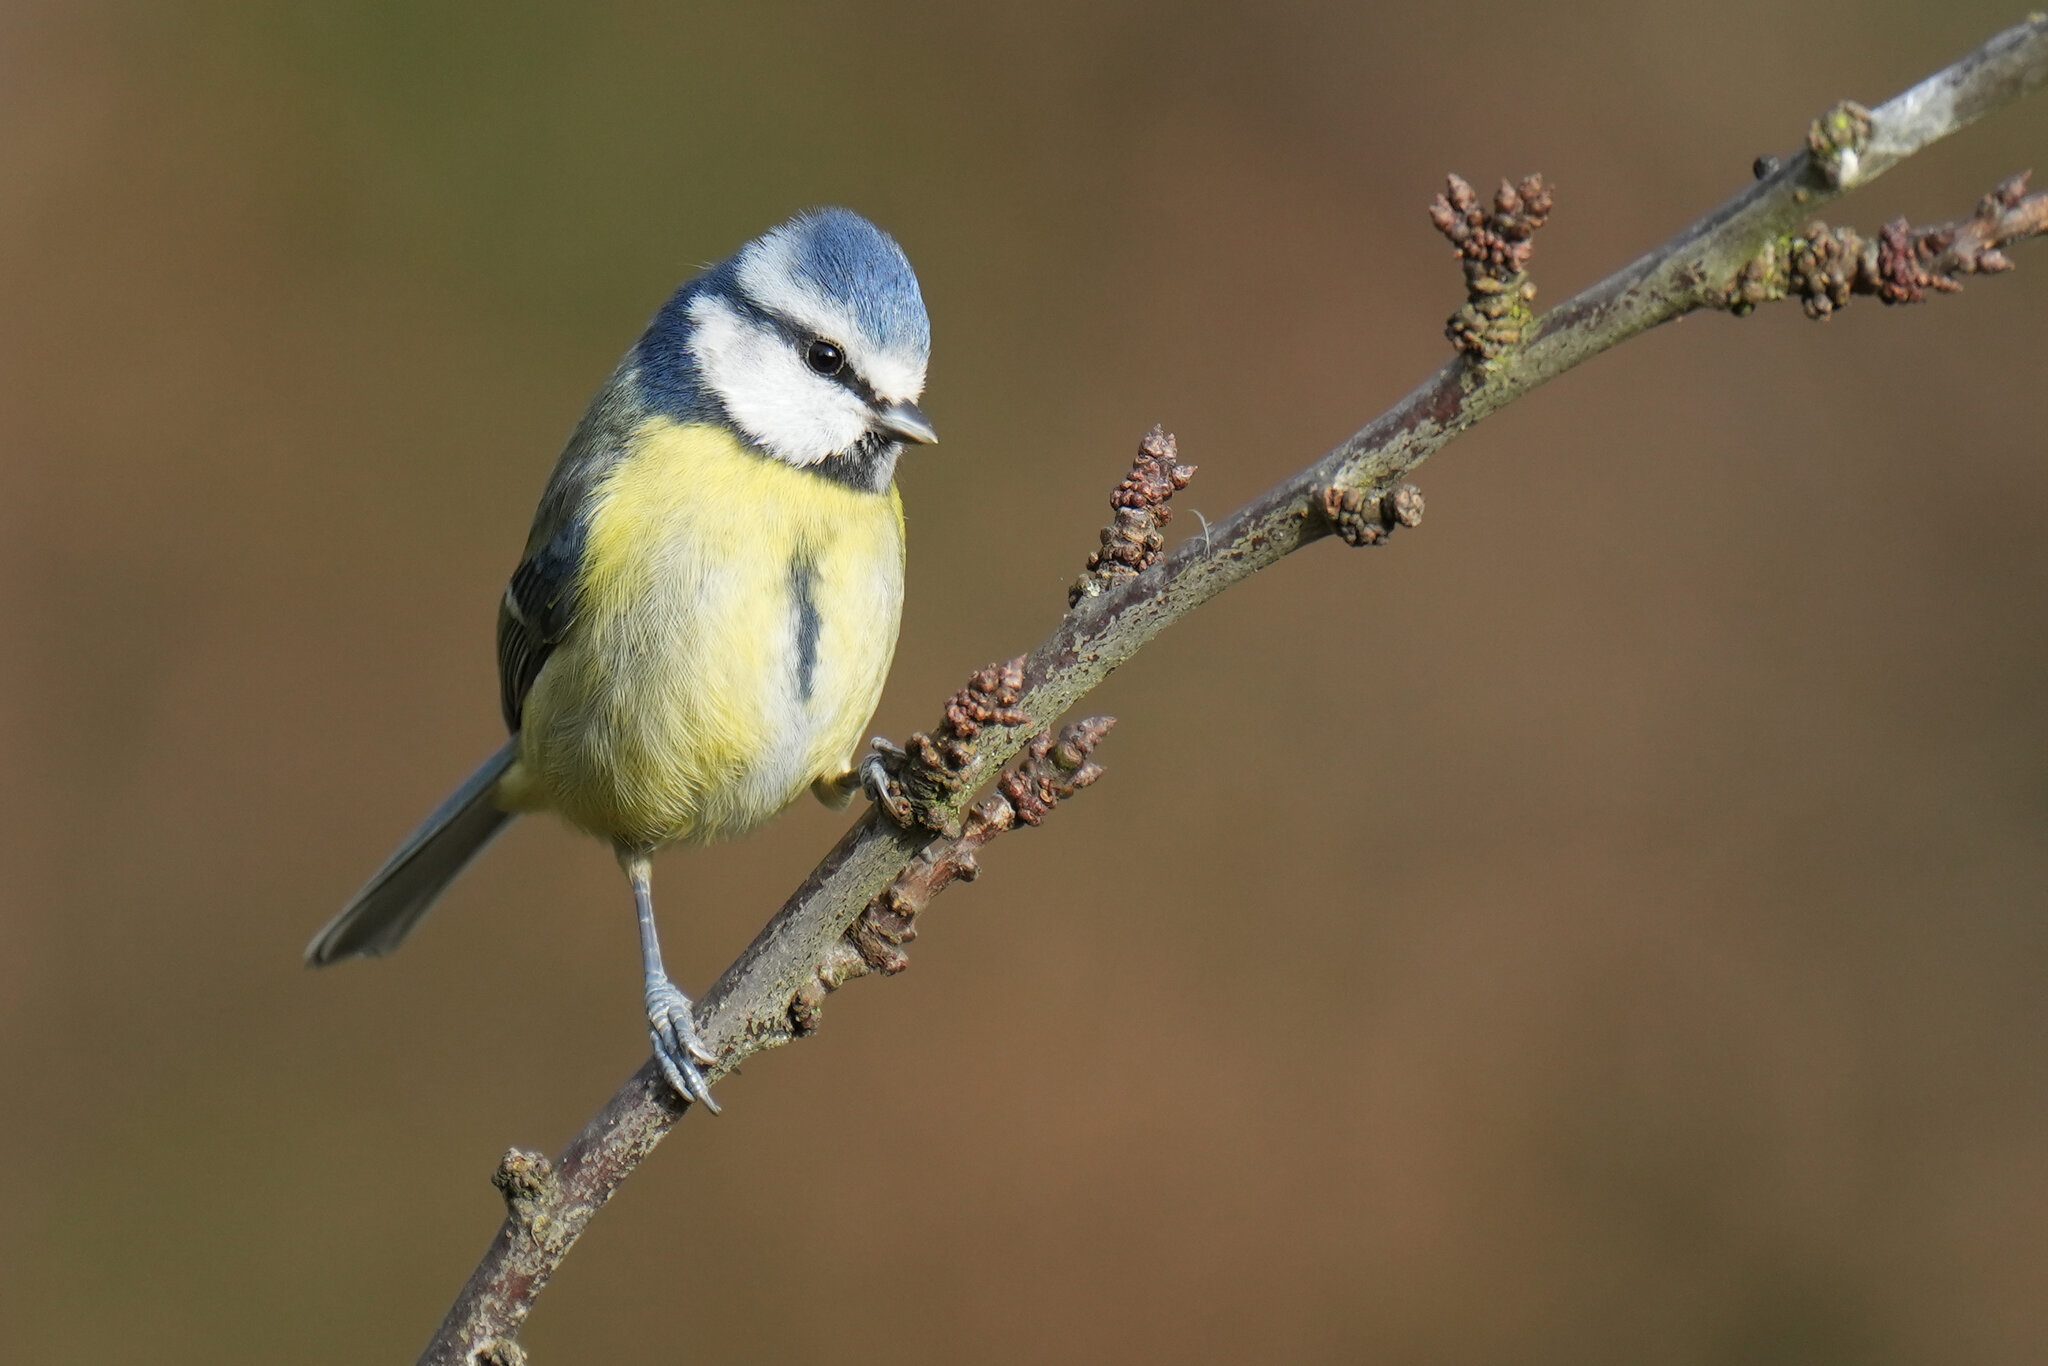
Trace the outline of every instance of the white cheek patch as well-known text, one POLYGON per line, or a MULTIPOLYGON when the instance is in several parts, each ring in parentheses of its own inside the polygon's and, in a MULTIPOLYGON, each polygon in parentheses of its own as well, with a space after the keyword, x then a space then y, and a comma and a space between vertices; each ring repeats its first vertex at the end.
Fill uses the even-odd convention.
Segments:
POLYGON ((805 330, 842 346, 849 362, 884 401, 913 401, 921 394, 926 377, 923 361, 886 351, 861 327, 851 310, 814 286, 799 272, 790 236, 778 229, 749 246, 740 259, 737 283, 751 300, 805 330))
POLYGON ((781 332, 746 320, 721 299, 702 294, 689 304, 693 325, 690 346, 703 378, 745 433, 775 456, 794 465, 813 465, 855 444, 867 430, 869 419, 864 402, 845 387, 810 371, 781 332))

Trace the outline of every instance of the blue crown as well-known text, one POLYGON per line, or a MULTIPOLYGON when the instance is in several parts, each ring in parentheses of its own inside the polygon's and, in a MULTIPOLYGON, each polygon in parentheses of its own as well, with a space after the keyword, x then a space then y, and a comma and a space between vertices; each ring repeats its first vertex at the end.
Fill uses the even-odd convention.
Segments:
POLYGON ((864 331, 886 350, 910 352, 922 360, 930 355, 930 324, 916 277, 904 252, 890 235, 854 211, 832 207, 800 214, 777 231, 789 234, 795 274, 825 294, 848 304, 864 331))

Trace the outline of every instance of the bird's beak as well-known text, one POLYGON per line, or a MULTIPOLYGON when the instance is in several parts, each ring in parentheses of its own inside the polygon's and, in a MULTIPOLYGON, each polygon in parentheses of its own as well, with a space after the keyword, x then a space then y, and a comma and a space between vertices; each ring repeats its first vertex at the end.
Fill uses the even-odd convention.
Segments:
POLYGON ((875 409, 875 425, 880 430, 905 440, 919 444, 935 444, 938 439, 936 431, 921 410, 914 404, 907 402, 893 402, 875 409))

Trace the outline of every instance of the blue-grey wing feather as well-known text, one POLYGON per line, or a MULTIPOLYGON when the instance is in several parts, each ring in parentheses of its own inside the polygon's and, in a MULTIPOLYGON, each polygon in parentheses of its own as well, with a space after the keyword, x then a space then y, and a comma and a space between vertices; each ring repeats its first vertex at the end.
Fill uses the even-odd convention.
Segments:
POLYGON ((588 519, 579 513, 571 518, 545 545, 522 561, 513 574, 501 606, 498 629, 501 700, 508 729, 516 732, 520 726, 524 702, 549 655, 568 633, 576 620, 577 586, 588 519))
POLYGON ((604 477, 627 454, 633 432, 646 413, 633 356, 629 355, 594 401, 561 456, 539 505, 524 556, 514 571, 501 604, 498 627, 498 653, 502 708, 509 731, 518 732, 526 699, 550 654, 575 627, 583 556, 588 532, 591 495, 604 477))

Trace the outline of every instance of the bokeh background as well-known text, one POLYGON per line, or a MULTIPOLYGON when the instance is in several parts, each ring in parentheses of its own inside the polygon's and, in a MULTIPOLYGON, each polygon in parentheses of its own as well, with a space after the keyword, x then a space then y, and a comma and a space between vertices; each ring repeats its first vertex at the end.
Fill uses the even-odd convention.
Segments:
MULTIPOLYGON (((1811 33, 1781 5, 1041 5, 1004 7, 15 4, 0 9, 0 404, 4 409, 0 1045, 0 1358, 14 1363, 410 1361, 498 1223, 488 1172, 508 1144, 555 1150, 644 1055, 629 909, 606 851, 539 821, 508 836, 398 958, 309 975, 302 943, 498 736, 491 640, 496 601, 561 438, 650 311, 692 270, 804 204, 847 202, 898 232, 920 270, 938 335, 928 407, 947 439, 903 471, 913 530, 908 612, 878 730, 922 727, 971 668, 1029 647, 1054 623, 1138 435, 1163 420, 1201 469, 1176 532, 1224 512, 1337 442, 1439 362, 1458 275, 1422 211, 1443 174, 1548 173, 1560 196, 1536 269, 1554 303, 1721 201, 1837 97, 1883 98, 2018 17, 1998 4, 1877 4, 1811 33)), ((2048 1356, 2048 327, 2048 251, 1919 310, 1697 318, 1643 338, 1513 407, 1422 471, 1430 518, 1383 553, 1317 546, 1174 628, 1090 704, 1121 715, 1104 782, 933 908, 906 977, 835 996, 816 1040, 756 1060, 634 1178, 543 1299, 526 1339, 537 1361, 2035 1362, 2048 1356)), ((806 805, 742 844, 663 860, 665 932, 683 983, 701 989, 836 836, 846 818, 806 805)), ((1966 133, 1839 208, 1857 223, 1957 216, 2003 174, 2048 157, 2048 102, 1966 133)))

